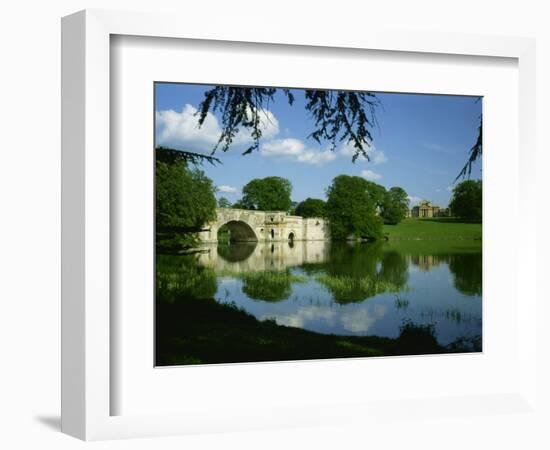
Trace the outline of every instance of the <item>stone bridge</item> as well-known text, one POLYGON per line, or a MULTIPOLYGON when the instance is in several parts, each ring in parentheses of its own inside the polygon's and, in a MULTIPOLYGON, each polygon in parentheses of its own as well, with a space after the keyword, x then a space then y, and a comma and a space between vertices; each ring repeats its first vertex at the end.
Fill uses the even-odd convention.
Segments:
POLYGON ((216 213, 216 220, 209 223, 203 227, 207 230, 199 233, 201 241, 207 243, 217 242, 219 229, 225 225, 229 231, 231 241, 244 242, 324 240, 329 238, 328 225, 323 218, 305 218, 298 216, 292 216, 282 211, 258 211, 228 208, 217 208, 216 213))

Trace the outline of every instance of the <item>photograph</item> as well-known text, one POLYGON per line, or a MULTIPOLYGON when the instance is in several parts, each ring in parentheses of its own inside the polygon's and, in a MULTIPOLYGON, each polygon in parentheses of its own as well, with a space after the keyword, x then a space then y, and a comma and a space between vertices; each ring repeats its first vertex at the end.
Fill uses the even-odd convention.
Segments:
POLYGON ((445 95, 434 93, 359 91, 289 87, 217 85, 172 81, 154 83, 154 131, 155 265, 155 366, 173 366, 468 353, 482 352, 482 215, 483 97, 472 95, 445 95))

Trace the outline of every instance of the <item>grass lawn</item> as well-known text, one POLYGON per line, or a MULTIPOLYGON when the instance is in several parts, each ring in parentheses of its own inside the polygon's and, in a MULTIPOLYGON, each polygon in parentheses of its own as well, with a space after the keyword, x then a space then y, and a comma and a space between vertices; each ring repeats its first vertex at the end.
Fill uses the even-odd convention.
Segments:
POLYGON ((478 223, 464 223, 452 218, 433 218, 427 219, 407 218, 396 225, 384 225, 384 233, 390 240, 479 240, 482 236, 482 225, 478 223))

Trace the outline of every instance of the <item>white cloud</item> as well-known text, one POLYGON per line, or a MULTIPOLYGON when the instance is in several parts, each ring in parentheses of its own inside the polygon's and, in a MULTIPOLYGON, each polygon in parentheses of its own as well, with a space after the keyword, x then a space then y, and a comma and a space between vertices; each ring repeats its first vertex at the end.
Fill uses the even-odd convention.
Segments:
POLYGON ((443 150, 444 148, 443 146, 437 143, 431 142, 424 142, 423 145, 426 148, 432 150, 443 150))
POLYGON ((381 151, 375 150, 372 154, 371 159, 375 165, 386 163, 385 162, 388 160, 385 154, 381 151))
POLYGON ((420 197, 414 196, 408 196, 407 198, 409 199, 410 203, 410 205, 414 205, 418 203, 422 200, 420 197))
MULTIPOLYGON (((173 110, 156 111, 156 132, 157 144, 209 154, 221 135, 221 128, 218 120, 214 114, 208 112, 202 127, 198 125, 197 109, 192 104, 186 104, 179 113, 173 110)), ((261 110, 260 126, 263 138, 270 139, 279 134, 279 123, 276 117, 270 111, 261 110)), ((241 130, 235 137, 232 145, 239 148, 249 144, 253 141, 250 130, 241 130)))
POLYGON ((361 171, 361 176, 367 179, 368 180, 374 181, 379 180, 382 178, 382 175, 375 172, 371 170, 367 169, 361 171))
POLYGON ((174 147, 183 147, 198 151, 210 151, 217 141, 221 131, 216 117, 209 112, 201 128, 198 125, 198 118, 195 114, 197 110, 191 104, 186 104, 180 113, 173 110, 164 110, 156 112, 157 144, 174 147))
MULTIPOLYGON (((278 120, 272 112, 267 110, 262 109, 260 112, 260 128, 262 132, 262 139, 270 139, 274 137, 279 134, 279 124, 278 120)), ((236 137, 237 141, 240 140, 247 143, 252 141, 251 131, 241 131, 236 137)), ((252 110, 248 110, 248 115, 251 115, 252 110)))
POLYGON ((261 147, 261 151, 262 155, 267 156, 294 156, 296 157, 303 153, 305 149, 305 146, 302 141, 292 138, 287 138, 283 139, 279 139, 264 143, 261 147))
POLYGON ((329 150, 316 150, 308 148, 306 146, 301 140, 293 138, 287 138, 283 139, 277 139, 266 142, 261 145, 260 152, 264 157, 269 157, 290 159, 299 162, 310 164, 319 164, 334 160, 336 157, 335 153, 329 150))
POLYGON ((449 185, 446 189, 448 190, 446 191, 452 192, 453 188, 452 184, 450 187, 449 185))
POLYGON ((422 144, 424 148, 435 151, 435 152, 440 153, 447 155, 452 155, 456 153, 456 148, 451 148, 447 145, 442 145, 438 143, 432 142, 425 142, 422 144))
POLYGON ((310 164, 320 164, 334 160, 336 156, 333 151, 327 150, 307 150, 298 157, 298 161, 310 164))
POLYGON ((233 194, 238 193, 239 190, 236 187, 227 185, 221 185, 217 187, 217 191, 223 193, 229 193, 233 194))
MULTIPOLYGON (((376 165, 382 164, 388 161, 387 157, 383 151, 376 149, 374 145, 372 145, 366 149, 366 152, 369 157, 369 161, 376 165)), ((351 158, 356 152, 356 150, 352 143, 348 142, 340 146, 339 153, 344 157, 351 158)), ((361 155, 360 155, 356 161, 363 161, 367 162, 367 159, 361 155)))

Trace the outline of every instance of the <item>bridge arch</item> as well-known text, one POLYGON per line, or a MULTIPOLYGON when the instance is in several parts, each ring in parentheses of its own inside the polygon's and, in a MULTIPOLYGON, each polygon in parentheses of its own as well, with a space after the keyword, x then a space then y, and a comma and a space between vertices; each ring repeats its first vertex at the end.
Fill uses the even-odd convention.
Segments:
POLYGON ((219 229, 223 226, 228 227, 230 234, 230 241, 237 242, 256 242, 259 240, 257 235, 253 228, 249 224, 244 221, 240 220, 228 220, 228 221, 221 223, 219 229))

